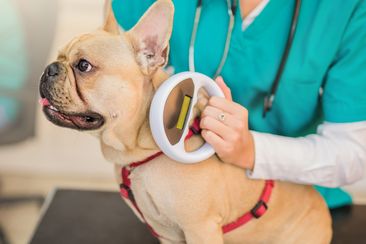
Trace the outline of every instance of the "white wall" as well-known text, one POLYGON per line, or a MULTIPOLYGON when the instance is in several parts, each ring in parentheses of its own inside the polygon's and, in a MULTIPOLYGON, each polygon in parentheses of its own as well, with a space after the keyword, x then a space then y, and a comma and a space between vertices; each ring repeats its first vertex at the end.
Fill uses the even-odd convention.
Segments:
MULTIPOLYGON (((111 164, 105 161, 101 154, 97 140, 89 135, 74 131, 57 127, 47 121, 42 113, 39 105, 37 117, 37 137, 14 146, 10 146, 0 147, 0 173, 18 173, 62 175, 84 177, 113 177, 111 164)), ((78 34, 94 30, 102 24, 103 7, 104 1, 100 0, 60 0, 59 7, 60 12, 53 48, 49 60, 52 61, 57 56, 57 50, 65 45, 70 39, 78 34)), ((42 7, 37 5, 35 0, 35 7, 42 7)))

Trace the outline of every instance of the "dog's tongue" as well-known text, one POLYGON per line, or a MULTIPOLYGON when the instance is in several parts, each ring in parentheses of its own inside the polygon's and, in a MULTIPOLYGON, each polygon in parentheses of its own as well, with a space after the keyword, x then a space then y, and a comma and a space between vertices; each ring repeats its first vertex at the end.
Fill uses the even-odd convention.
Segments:
POLYGON ((41 98, 40 100, 39 98, 39 103, 43 106, 49 106, 50 104, 47 98, 41 98))

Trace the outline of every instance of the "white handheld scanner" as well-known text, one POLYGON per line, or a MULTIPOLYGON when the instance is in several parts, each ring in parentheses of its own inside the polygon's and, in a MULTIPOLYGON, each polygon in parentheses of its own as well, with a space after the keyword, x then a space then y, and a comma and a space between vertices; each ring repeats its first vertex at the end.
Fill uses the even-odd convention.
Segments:
POLYGON ((194 106, 197 102, 198 90, 203 87, 207 92, 209 96, 217 96, 224 97, 223 93, 214 80, 207 76, 196 72, 183 72, 172 76, 161 84, 154 96, 151 105, 149 118, 153 137, 155 141, 160 148, 167 156, 176 161, 184 163, 196 163, 205 160, 215 153, 213 147, 206 142, 198 149, 195 151, 188 152, 185 150, 184 141, 189 129, 189 122, 192 119, 194 106))

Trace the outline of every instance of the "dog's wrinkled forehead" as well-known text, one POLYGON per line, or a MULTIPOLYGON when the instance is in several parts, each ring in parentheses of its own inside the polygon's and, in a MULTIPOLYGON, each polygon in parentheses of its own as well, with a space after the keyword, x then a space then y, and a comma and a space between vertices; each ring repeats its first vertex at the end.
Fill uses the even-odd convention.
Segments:
POLYGON ((80 49, 82 45, 79 44, 89 39, 93 39, 93 38, 92 34, 87 33, 89 34, 84 34, 76 37, 71 40, 68 44, 61 49, 59 51, 58 56, 58 60, 62 61, 64 60, 68 60, 74 53, 80 49))
POLYGON ((82 35, 77 37, 73 39, 70 43, 60 50, 58 57, 58 61, 65 61, 71 63, 76 61, 80 59, 86 59, 91 62, 100 63, 99 65, 116 64, 122 62, 130 62, 134 58, 132 50, 131 45, 126 38, 122 35, 111 35, 103 31, 98 31, 91 33, 82 35))

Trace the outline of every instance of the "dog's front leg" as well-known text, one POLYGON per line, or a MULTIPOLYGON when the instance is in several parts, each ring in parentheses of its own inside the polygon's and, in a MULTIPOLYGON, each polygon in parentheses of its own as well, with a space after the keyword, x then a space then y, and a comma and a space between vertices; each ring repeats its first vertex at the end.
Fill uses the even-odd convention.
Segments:
POLYGON ((198 223, 197 224, 191 225, 188 226, 183 229, 187 244, 222 244, 224 243, 222 230, 220 225, 212 221, 208 222, 198 223))

